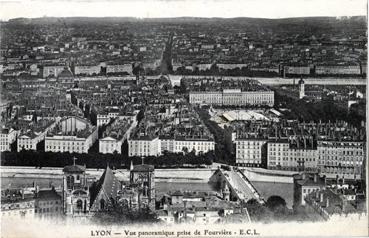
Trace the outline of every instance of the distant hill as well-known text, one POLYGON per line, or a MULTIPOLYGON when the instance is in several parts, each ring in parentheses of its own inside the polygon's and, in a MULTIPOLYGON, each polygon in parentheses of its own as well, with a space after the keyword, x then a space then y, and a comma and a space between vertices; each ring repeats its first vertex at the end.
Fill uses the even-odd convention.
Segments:
POLYGON ((53 17, 31 18, 15 18, 8 21, 9 23, 32 24, 53 24, 61 22, 61 21, 66 23, 73 22, 110 22, 114 23, 125 22, 150 22, 175 23, 198 22, 211 23, 216 22, 235 23, 239 24, 262 23, 287 23, 292 24, 296 23, 317 22, 338 22, 342 21, 361 22, 366 22, 366 16, 354 16, 350 17, 308 17, 286 18, 275 19, 263 18, 250 18, 246 17, 228 18, 211 18, 189 17, 165 18, 145 18, 123 17, 53 17))

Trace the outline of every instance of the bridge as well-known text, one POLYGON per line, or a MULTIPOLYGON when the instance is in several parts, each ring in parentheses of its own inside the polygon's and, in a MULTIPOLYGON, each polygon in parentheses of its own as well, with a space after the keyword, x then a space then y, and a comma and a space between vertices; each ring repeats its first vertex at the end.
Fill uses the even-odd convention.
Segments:
POLYGON ((252 199, 256 200, 261 204, 266 204, 264 199, 250 181, 243 173, 243 172, 237 169, 238 168, 228 167, 228 169, 220 168, 216 171, 210 179, 210 181, 220 184, 221 188, 223 189, 226 183, 231 191, 231 196, 236 199, 240 201, 244 201, 246 202, 252 199))

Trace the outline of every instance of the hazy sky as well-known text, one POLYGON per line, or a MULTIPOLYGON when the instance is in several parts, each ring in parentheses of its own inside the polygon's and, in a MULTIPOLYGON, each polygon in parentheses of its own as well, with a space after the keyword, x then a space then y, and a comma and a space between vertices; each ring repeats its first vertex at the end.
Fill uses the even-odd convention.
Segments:
POLYGON ((3 20, 19 17, 33 17, 52 16, 57 17, 80 16, 93 16, 97 17, 114 16, 127 16, 143 18, 148 17, 177 17, 184 16, 207 17, 251 17, 278 18, 308 16, 342 16, 367 15, 367 0, 109 0, 103 1, 99 0, 0 0, 0 18, 3 20))

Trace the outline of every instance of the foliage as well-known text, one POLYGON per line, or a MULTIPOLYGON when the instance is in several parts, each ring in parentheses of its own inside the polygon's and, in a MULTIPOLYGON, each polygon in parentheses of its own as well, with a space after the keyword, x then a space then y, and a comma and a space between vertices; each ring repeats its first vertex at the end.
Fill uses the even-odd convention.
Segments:
MULTIPOLYGON (((86 154, 80 154, 65 152, 67 153, 59 153, 39 151, 23 150, 20 152, 1 152, 1 165, 6 166, 24 166, 47 167, 63 167, 72 164, 72 158, 76 156, 77 160, 76 163, 83 165, 85 165, 90 168, 105 168, 108 164, 114 168, 129 168, 131 159, 134 164, 141 164, 143 160, 139 157, 133 157, 129 158, 121 154, 104 154, 93 152, 86 154)), ((157 157, 153 156, 147 157, 144 160, 145 164, 151 164, 158 168, 177 167, 197 167, 207 165, 211 165, 214 158, 214 153, 210 152, 200 155, 196 155, 192 152, 185 155, 181 154, 167 153, 157 157)))

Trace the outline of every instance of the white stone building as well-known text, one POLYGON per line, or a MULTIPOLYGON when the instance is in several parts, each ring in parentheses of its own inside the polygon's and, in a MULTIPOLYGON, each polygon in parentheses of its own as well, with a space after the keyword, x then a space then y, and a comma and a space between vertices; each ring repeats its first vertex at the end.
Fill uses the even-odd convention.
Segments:
POLYGON ((12 128, 3 128, 1 129, 0 140, 0 150, 1 152, 5 151, 9 151, 11 150, 10 145, 15 142, 19 133, 19 131, 15 130, 12 128))
POLYGON ((242 91, 239 89, 224 89, 223 91, 191 92, 189 94, 189 100, 191 104, 200 104, 223 105, 234 106, 251 105, 261 105, 274 106, 274 91, 242 91))
POLYGON ((287 140, 281 140, 279 141, 269 141, 267 145, 267 167, 271 169, 276 169, 297 170, 302 167, 305 170, 316 171, 318 167, 317 149, 310 149, 305 147, 297 148, 292 148, 287 140))
POLYGON ((85 119, 73 116, 62 119, 55 129, 45 137, 45 151, 58 152, 83 153, 88 153, 89 149, 98 138, 98 132, 97 127, 93 126, 85 119))
POLYGON ((236 162, 238 166, 253 167, 260 167, 264 161, 265 163, 266 161, 266 153, 265 154, 263 159, 263 149, 267 150, 266 149, 267 140, 259 139, 240 139, 240 138, 235 140, 236 152, 236 162), (265 161, 262 160, 264 159, 265 161))
POLYGON ((134 156, 144 157, 149 156, 157 156, 161 154, 161 142, 159 138, 158 137, 142 136, 141 137, 133 139, 128 140, 128 144, 129 148, 128 147, 129 152, 129 156, 133 157, 134 156))
POLYGON ((104 154, 108 153, 112 154, 112 153, 116 152, 120 155, 122 153, 121 149, 123 144, 125 140, 128 140, 132 131, 136 126, 138 121, 134 120, 118 119, 111 125, 111 127, 106 129, 106 131, 103 135, 103 139, 99 139, 99 152, 104 154))

